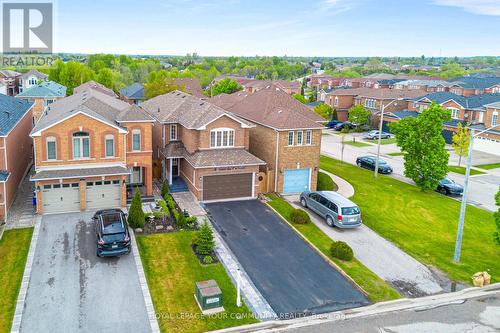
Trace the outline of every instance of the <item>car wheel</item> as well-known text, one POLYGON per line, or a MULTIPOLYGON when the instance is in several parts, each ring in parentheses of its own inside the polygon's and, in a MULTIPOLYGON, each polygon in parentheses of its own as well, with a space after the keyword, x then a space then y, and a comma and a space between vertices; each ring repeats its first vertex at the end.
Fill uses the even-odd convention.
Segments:
POLYGON ((303 197, 301 200, 301 205, 306 208, 307 208, 307 203, 305 199, 303 197))
POLYGON ((444 195, 447 195, 448 193, 447 189, 443 187, 443 188, 440 189, 439 192, 444 195))
POLYGON ((358 167, 362 167, 361 163, 358 161, 357 164, 358 167))
POLYGON ((326 217, 326 222, 328 226, 333 227, 334 225, 333 219, 329 216, 326 217))

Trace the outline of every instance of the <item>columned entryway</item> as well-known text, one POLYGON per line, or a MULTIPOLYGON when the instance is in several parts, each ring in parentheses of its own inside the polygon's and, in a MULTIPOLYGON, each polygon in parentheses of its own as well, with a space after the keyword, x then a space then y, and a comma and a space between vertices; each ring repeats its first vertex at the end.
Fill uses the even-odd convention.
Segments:
POLYGON ((169 185, 172 185, 173 181, 174 178, 180 176, 180 158, 169 158, 167 159, 168 163, 168 177, 169 185))

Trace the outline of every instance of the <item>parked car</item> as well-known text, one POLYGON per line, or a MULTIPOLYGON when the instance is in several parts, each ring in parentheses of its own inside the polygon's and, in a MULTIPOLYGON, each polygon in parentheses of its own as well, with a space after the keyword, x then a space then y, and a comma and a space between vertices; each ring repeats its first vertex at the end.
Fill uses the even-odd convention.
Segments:
POLYGON ((329 128, 334 128, 335 126, 336 125, 340 123, 341 123, 341 121, 335 120, 334 121, 333 119, 329 121, 326 126, 329 128))
POLYGON ((346 126, 347 127, 350 129, 354 129, 356 126, 353 124, 349 122, 338 122, 333 128, 334 130, 339 131, 343 130, 346 126))
MULTIPOLYGON (((371 156, 362 156, 357 158, 356 163, 359 167, 361 167, 366 168, 371 170, 375 170, 376 158, 371 156)), ((383 174, 389 174, 393 172, 392 168, 386 161, 379 159, 378 166, 378 172, 382 173, 383 174)))
POLYGON ((93 218, 97 239, 97 256, 100 257, 117 256, 130 253, 131 249, 131 243, 125 214, 119 209, 110 209, 108 210, 100 210, 96 212, 93 218))
POLYGON ((301 192, 300 201, 303 207, 311 209, 326 220, 327 225, 332 227, 336 226, 340 228, 352 228, 359 227, 362 223, 361 211, 357 205, 348 199, 333 191, 317 191, 313 192, 309 191, 301 192))
POLYGON ((439 181, 438 186, 436 190, 441 193, 445 195, 462 195, 463 193, 463 186, 456 183, 451 179, 447 177, 446 177, 439 181))
POLYGON ((377 130, 372 130, 366 133, 365 133, 363 137, 370 140, 377 139, 379 138, 379 133, 381 133, 381 138, 383 139, 387 139, 392 137, 392 134, 385 132, 381 132, 377 130))

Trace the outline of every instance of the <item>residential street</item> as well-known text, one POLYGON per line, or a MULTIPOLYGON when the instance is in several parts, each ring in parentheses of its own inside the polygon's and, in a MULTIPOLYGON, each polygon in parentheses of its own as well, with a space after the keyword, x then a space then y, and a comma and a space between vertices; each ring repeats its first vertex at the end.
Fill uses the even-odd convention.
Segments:
MULTIPOLYGON (((488 210, 494 211, 498 208, 495 204, 494 197, 498 190, 500 183, 500 169, 493 169, 487 174, 470 176, 468 201, 469 203, 488 210)), ((404 164, 402 156, 394 156, 386 155, 389 153, 398 152, 399 148, 394 144, 381 145, 381 158, 387 161, 393 168, 393 177, 408 182, 413 182, 404 176, 404 164)), ((342 148, 341 137, 338 133, 331 130, 327 130, 323 132, 322 141, 322 153, 340 160, 342 148), (336 133, 338 134, 325 134, 327 133, 336 133)), ((376 155, 377 151, 377 145, 373 144, 365 147, 356 147, 345 143, 344 147, 343 160, 354 165, 357 157, 365 155, 376 155)), ((474 151, 473 158, 473 164, 482 164, 500 162, 500 157, 476 151, 474 151)), ((453 173, 449 173, 449 177, 458 183, 463 185, 465 176, 460 174, 453 173)), ((361 141, 361 133, 356 133, 352 134, 348 134, 345 139, 347 141, 352 141, 352 137, 356 137, 356 141, 361 141)), ((450 164, 457 165, 458 158, 450 147, 450 164)), ((460 200, 460 197, 454 199, 460 200)))
POLYGON ((81 213, 46 215, 43 218, 36 250, 21 326, 21 332, 150 332, 151 330, 135 264, 132 254, 116 258, 97 258, 96 253, 95 233, 90 221, 92 213, 81 213))

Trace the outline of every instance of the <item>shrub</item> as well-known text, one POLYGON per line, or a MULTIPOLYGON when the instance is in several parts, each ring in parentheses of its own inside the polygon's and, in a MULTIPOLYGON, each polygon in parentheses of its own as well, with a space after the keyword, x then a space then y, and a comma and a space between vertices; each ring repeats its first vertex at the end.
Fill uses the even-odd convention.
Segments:
POLYGON ((191 216, 187 218, 186 217, 186 222, 188 227, 191 228, 195 229, 197 224, 197 220, 196 216, 191 216))
POLYGON ((310 223, 311 221, 310 216, 304 210, 300 209, 294 209, 290 214, 290 216, 291 222, 299 224, 303 224, 310 223))
POLYGON ((136 228, 143 228, 144 226, 145 219, 145 215, 142 208, 142 203, 141 196, 140 192, 138 188, 136 188, 131 204, 128 214, 128 222, 131 227, 135 229, 136 228))
POLYGON ((170 212, 165 201, 163 200, 159 200, 158 205, 160 206, 161 212, 165 213, 169 218, 170 216, 170 212))
POLYGON ((209 255, 213 250, 215 246, 215 243, 212 229, 210 227, 206 219, 198 232, 197 237, 195 243, 197 247, 195 248, 199 254, 205 255, 209 255))
POLYGON ((162 198, 164 198, 165 199, 169 193, 169 187, 167 182, 163 182, 161 190, 161 194, 162 198))
POLYGON ((213 258, 211 256, 207 255, 205 256, 204 256, 203 260, 204 264, 212 264, 213 262, 213 258))
POLYGON ((337 258, 346 261, 351 261, 353 258, 353 251, 351 247, 346 243, 342 241, 334 241, 331 246, 330 250, 330 254, 335 258, 337 258))
POLYGON ((176 217, 177 222, 177 226, 182 229, 184 229, 186 227, 187 223, 186 217, 182 213, 178 213, 180 214, 177 214, 177 219, 176 217))
POLYGON ((175 202, 171 195, 167 195, 167 197, 165 199, 168 207, 171 211, 175 211, 176 209, 175 202))

